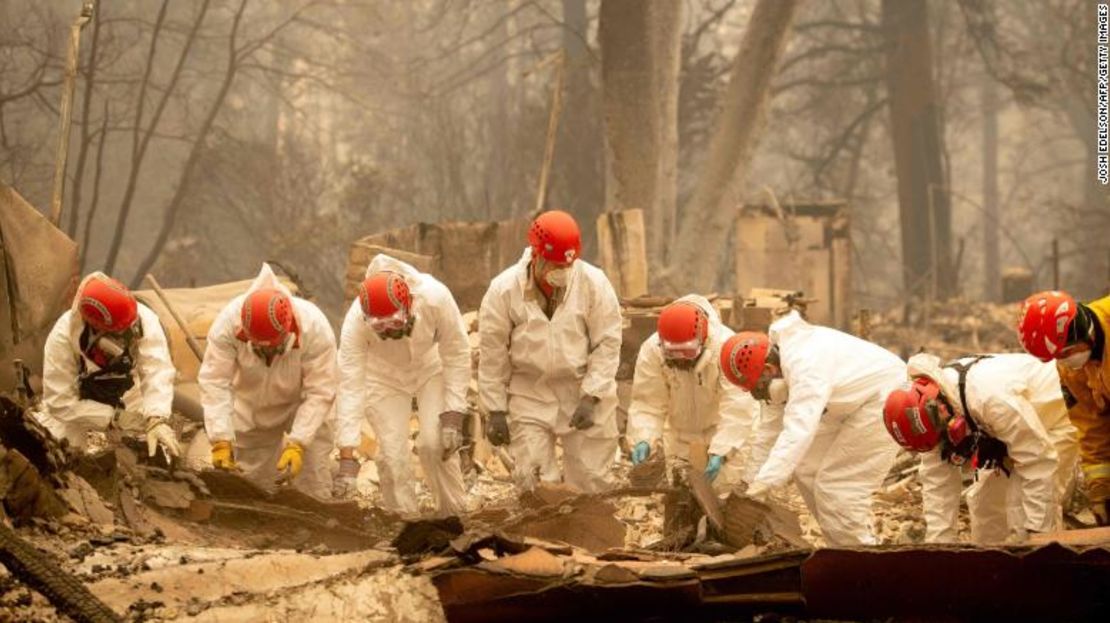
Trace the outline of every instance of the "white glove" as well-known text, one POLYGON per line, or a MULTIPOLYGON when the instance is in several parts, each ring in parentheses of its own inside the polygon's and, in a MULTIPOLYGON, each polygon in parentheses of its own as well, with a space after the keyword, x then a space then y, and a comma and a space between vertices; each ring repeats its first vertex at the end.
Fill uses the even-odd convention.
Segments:
POLYGON ((148 418, 146 429, 146 435, 148 450, 148 456, 153 457, 158 446, 161 445, 169 456, 176 457, 180 456, 180 449, 174 431, 169 425, 166 418, 153 416, 148 418))

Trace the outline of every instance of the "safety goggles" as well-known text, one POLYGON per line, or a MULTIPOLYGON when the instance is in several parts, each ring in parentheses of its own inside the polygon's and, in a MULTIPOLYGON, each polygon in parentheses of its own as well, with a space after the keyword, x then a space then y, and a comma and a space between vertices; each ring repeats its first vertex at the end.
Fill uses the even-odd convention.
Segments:
POLYGON ((669 360, 686 361, 693 361, 698 359, 703 350, 704 346, 701 340, 695 339, 684 342, 668 342, 660 339, 660 342, 663 353, 665 359, 669 360))
POLYGON ((404 309, 400 309, 391 315, 382 317, 376 316, 367 316, 367 320, 371 329, 378 333, 400 330, 404 328, 408 320, 408 314, 404 309))

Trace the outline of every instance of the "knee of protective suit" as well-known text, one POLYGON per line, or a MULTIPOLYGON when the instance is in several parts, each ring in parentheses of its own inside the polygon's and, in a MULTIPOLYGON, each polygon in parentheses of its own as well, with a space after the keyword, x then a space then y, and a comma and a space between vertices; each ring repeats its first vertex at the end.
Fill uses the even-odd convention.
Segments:
POLYGON ((85 431, 92 430, 104 430, 109 426, 115 413, 115 408, 109 405, 90 400, 80 400, 75 404, 67 421, 68 427, 85 431))

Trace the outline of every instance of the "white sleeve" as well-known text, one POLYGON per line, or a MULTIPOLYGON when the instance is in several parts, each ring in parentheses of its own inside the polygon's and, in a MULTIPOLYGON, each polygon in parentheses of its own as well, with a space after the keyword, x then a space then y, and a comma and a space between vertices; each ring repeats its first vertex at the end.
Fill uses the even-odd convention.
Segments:
POLYGON ((747 483, 752 483, 769 456, 773 445, 783 431, 783 423, 784 405, 772 405, 756 401, 760 411, 758 421, 752 436, 751 451, 744 468, 742 477, 747 483))
POLYGON ((619 358, 622 340, 622 322, 619 300, 611 284, 601 273, 593 283, 593 301, 586 322, 590 345, 586 374, 581 383, 581 394, 601 398, 616 395, 616 384, 615 377, 619 364, 619 358))
POLYGON ((643 441, 651 444, 661 438, 670 403, 670 393, 663 375, 661 355, 653 334, 642 345, 639 351, 635 367, 631 399, 629 408, 626 439, 633 445, 643 441))
POLYGON ((445 288, 436 305, 438 350, 443 367, 444 389, 444 408, 448 411, 466 412, 468 404, 466 398, 471 376, 471 361, 469 341, 464 323, 456 302, 450 292, 445 288))
POLYGON ((336 399, 337 409, 337 445, 341 448, 349 448, 358 446, 361 439, 361 424, 366 410, 365 401, 367 382, 366 366, 369 347, 369 327, 363 319, 360 305, 357 300, 350 306, 342 325, 338 353, 338 391, 336 399))
POLYGON ((298 408, 288 438, 305 446, 313 440, 319 428, 326 420, 334 407, 338 378, 336 342, 333 330, 321 310, 312 305, 308 314, 302 313, 308 329, 302 337, 302 348, 307 349, 302 357, 302 402, 298 408))
POLYGON ((753 423, 758 403, 750 393, 744 391, 730 382, 721 374, 718 379, 719 387, 719 421, 716 433, 711 442, 709 450, 710 454, 727 455, 734 450, 740 450, 752 434, 753 423))
POLYGON ((43 404, 46 412, 55 419, 64 421, 70 419, 74 407, 79 400, 77 355, 69 337, 71 312, 66 312, 57 321, 48 335, 44 348, 43 383, 43 404))
POLYGON ((1008 457, 1014 462, 1010 478, 1018 479, 1021 492, 1026 529, 1041 532, 1047 532, 1057 529, 1055 510, 1056 503, 1054 478, 1059 459, 1056 449, 1044 430, 1031 404, 1022 397, 1010 394, 1002 394, 989 399, 981 409, 985 427, 1000 441, 1006 444, 1008 457))
POLYGON ((770 454, 754 481, 770 487, 782 486, 791 478, 797 466, 811 445, 816 434, 831 391, 831 379, 826 378, 816 366, 805 366, 805 369, 793 371, 788 380, 789 396, 783 415, 783 429, 771 450, 770 454))
POLYGON ((485 294, 481 303, 479 313, 479 368, 478 372, 479 400, 482 408, 489 412, 508 410, 508 387, 511 375, 510 346, 512 323, 509 313, 506 293, 495 289, 498 283, 496 279, 485 294))
POLYGON ((237 298, 221 311, 211 326, 207 336, 203 360, 197 376, 204 416, 206 431, 210 441, 235 440, 233 413, 234 397, 232 384, 238 367, 237 358, 239 342, 235 336, 232 316, 238 313, 237 298))
POLYGON ((140 316, 142 324, 143 335, 138 344, 137 363, 142 393, 143 415, 148 416, 167 418, 171 415, 176 371, 172 362, 166 337, 156 314, 140 306, 140 316))
POLYGON ((962 477, 960 469, 943 460, 939 449, 920 455, 919 478, 922 485, 923 510, 926 526, 925 541, 931 543, 952 543, 958 541, 958 516, 962 487, 962 477))

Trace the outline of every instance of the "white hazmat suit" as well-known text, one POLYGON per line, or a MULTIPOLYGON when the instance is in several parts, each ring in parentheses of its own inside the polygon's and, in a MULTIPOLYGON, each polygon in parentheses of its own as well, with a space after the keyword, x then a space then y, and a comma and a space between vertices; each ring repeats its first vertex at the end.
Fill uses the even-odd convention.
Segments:
POLYGON ((440 514, 449 515, 466 510, 466 494, 457 451, 444 461, 438 416, 445 411, 467 412, 466 394, 471 374, 469 342, 459 309, 449 289, 435 278, 387 255, 376 255, 367 267, 367 276, 384 270, 401 274, 410 289, 414 322, 411 335, 400 339, 382 339, 369 327, 358 299, 351 304, 343 324, 339 349, 338 444, 341 448, 359 446, 361 419, 368 418, 380 444, 375 460, 380 475, 384 505, 391 510, 413 515, 419 511, 413 480, 409 439, 412 402, 415 397, 420 428, 415 447, 440 514))
POLYGON ((641 346, 636 363, 626 437, 631 445, 646 441, 650 446, 662 438, 665 453, 688 460, 690 444, 695 442, 706 445, 709 454, 729 457, 718 481, 724 485, 733 483, 739 476, 729 474, 740 469, 739 452, 751 434, 754 415, 758 405, 752 396, 723 378, 718 364, 720 348, 733 334, 732 330, 722 324, 717 310, 703 296, 689 295, 677 300, 691 302, 705 311, 709 320, 709 330, 705 346, 693 369, 685 370, 666 365, 658 333, 653 333, 641 346))
POLYGON ((301 472, 293 481, 294 486, 317 497, 329 497, 331 488, 329 456, 333 448, 334 404, 338 379, 335 337, 327 318, 316 305, 293 295, 276 277, 269 265, 263 264, 262 270, 244 295, 235 297, 220 312, 209 330, 204 358, 198 376, 207 434, 211 442, 226 440, 233 441, 236 463, 251 480, 271 491, 279 475, 276 466, 282 452, 285 436, 304 447, 304 464, 301 472), (262 288, 275 288, 284 292, 291 300, 298 333, 296 343, 267 366, 264 360, 254 353, 249 343, 240 338, 242 304, 248 294, 262 288))
MULTIPOLYGON (((58 319, 47 338, 44 351, 43 394, 43 410, 35 415, 41 424, 59 439, 67 439, 75 448, 84 448, 88 431, 104 429, 111 423, 116 408, 96 401, 80 398, 78 380, 83 365, 90 373, 99 370, 98 366, 81 352, 80 336, 87 326, 77 308, 76 297, 73 306, 58 319)), ((150 417, 169 418, 171 414, 176 371, 172 363, 166 338, 157 314, 139 302, 137 308, 142 334, 132 348, 134 364, 132 375, 138 377, 138 383, 122 397, 126 409, 150 417)), ((86 277, 77 291, 81 292, 86 281, 102 273, 95 273, 86 277)))
POLYGON ((536 469, 542 482, 557 482, 561 478, 555 451, 555 437, 562 443, 565 483, 585 492, 595 492, 608 487, 608 469, 615 455, 618 434, 616 419, 617 401, 615 375, 619 363, 622 323, 618 298, 603 271, 581 260, 574 261, 559 305, 549 320, 541 306, 543 296, 530 274, 531 249, 526 250, 519 262, 495 277, 482 301, 479 316, 480 343, 479 398, 486 412, 508 411, 510 450, 516 464, 515 480, 523 489, 532 486, 536 469), (581 431, 569 426, 573 414, 584 395, 600 399, 593 413, 593 426, 581 431))
MULTIPOLYGON (((1000 469, 980 470, 967 494, 971 523, 972 540, 978 543, 997 543, 1005 540, 1012 528, 1022 539, 1027 531, 1046 532, 1062 529, 1062 498, 1073 474, 1078 455, 1077 430, 1070 424, 1055 363, 1042 362, 1027 354, 995 354, 970 364, 966 374, 965 395, 971 418, 982 431, 1004 443, 1012 466, 1009 477, 1000 469)), ((920 473, 928 542, 955 542, 962 481, 961 469, 943 460, 939 449, 922 454, 920 473)), ((938 357, 920 353, 909 360, 908 371, 911 377, 925 376, 937 382, 956 415, 963 412, 959 389, 959 374, 957 369, 941 367, 938 357)), ((960 363, 969 364, 971 359, 961 359, 960 363)))
POLYGON ((870 522, 871 497, 887 474, 899 449, 883 425, 883 407, 887 394, 905 383, 906 366, 897 356, 876 345, 833 329, 808 324, 797 312, 791 312, 769 326, 770 342, 778 347, 782 373, 787 389, 785 404, 764 404, 752 446, 753 452, 746 474, 751 484, 750 491, 762 491, 785 484, 792 475, 807 506, 814 515, 827 543, 834 547, 877 543, 870 522))

